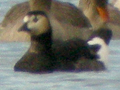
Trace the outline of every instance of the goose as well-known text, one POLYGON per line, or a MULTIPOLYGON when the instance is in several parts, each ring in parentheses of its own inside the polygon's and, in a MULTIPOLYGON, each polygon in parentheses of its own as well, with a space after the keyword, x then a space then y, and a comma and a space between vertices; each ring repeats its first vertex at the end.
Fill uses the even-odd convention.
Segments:
POLYGON ((30 34, 31 39, 31 43, 30 47, 24 56, 15 64, 14 69, 16 71, 38 72, 43 72, 62 71, 99 71, 104 70, 106 69, 104 59, 106 59, 102 53, 104 48, 105 50, 106 48, 106 54, 108 49, 107 48, 109 43, 111 39, 112 34, 111 30, 107 29, 102 29, 94 31, 91 36, 87 41, 77 38, 73 38, 69 40, 65 41, 57 40, 53 40, 52 37, 52 28, 50 24, 49 19, 44 11, 30 11, 24 18, 24 23, 22 27, 21 26, 20 31, 24 31, 30 34), (96 41, 99 40, 98 42, 96 41))
POLYGON ((107 27, 106 23, 109 22, 109 14, 107 6, 108 2, 108 0, 101 0, 103 1, 99 0, 80 0, 79 3, 78 8, 83 11, 84 15, 88 18, 92 26, 93 30, 96 30, 102 27, 103 28, 107 28, 107 27))
POLYGON ((28 50, 22 58, 15 64, 14 69, 16 71, 22 71, 27 72, 36 73, 40 72, 38 73, 52 72, 53 68, 53 64, 55 64, 54 61, 55 60, 52 56, 51 47, 52 42, 51 35, 52 32, 50 27, 49 22, 46 15, 45 16, 44 12, 29 12, 24 18, 24 20, 23 20, 25 24, 22 25, 20 29, 19 27, 19 31, 23 31, 28 33, 30 36, 31 40, 31 44, 28 50))
POLYGON ((2 25, 4 28, 5 29, 1 31, 1 36, 0 40, 3 41, 30 41, 30 38, 28 34, 21 32, 17 32, 17 30, 22 24, 22 20, 26 14, 27 12, 37 10, 44 11, 48 16, 50 20, 53 31, 53 39, 62 40, 64 41, 72 38, 73 37, 78 37, 87 39, 87 38, 92 31, 87 29, 88 30, 83 30, 80 28, 89 27, 91 26, 88 20, 84 15, 81 10, 80 10, 72 4, 66 2, 62 2, 51 0, 29 0, 29 1, 22 3, 16 5, 12 7, 9 11, 5 16, 4 21, 3 19, 2 25), (88 34, 85 33, 88 32, 88 34), (26 9, 23 9, 24 8, 26 9))
POLYGON ((81 10, 80 11, 77 7, 70 3, 57 1, 53 0, 29 0, 30 9, 31 11, 38 10, 43 11, 48 15, 53 31, 53 39, 61 40, 65 41, 70 39, 74 37, 77 38, 75 37, 79 38, 78 37, 85 40, 85 38, 86 40, 91 33, 93 31, 88 29, 91 26, 90 23, 86 17, 81 10), (84 30, 84 28, 88 28, 86 29, 88 30, 84 30), (87 32, 89 33, 86 33, 87 32))

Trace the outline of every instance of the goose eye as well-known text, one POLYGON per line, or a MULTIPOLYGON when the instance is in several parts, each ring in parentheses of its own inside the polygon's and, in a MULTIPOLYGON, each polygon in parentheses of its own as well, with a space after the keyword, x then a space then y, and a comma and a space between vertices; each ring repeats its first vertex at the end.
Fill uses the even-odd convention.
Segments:
POLYGON ((36 16, 33 20, 35 22, 39 21, 38 20, 36 16))

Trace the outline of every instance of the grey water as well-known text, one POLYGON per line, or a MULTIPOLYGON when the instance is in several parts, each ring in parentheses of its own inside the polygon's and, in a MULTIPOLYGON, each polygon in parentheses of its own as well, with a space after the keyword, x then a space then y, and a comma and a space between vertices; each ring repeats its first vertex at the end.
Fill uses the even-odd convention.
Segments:
POLYGON ((109 60, 109 64, 106 71, 96 72, 81 72, 77 73, 63 72, 55 72, 47 74, 34 74, 22 72, 14 72, 13 68, 15 63, 18 61, 27 50, 28 48, 30 43, 17 42, 5 43, 0 43, 0 83, 0 90, 89 90, 119 90, 120 88, 120 59, 120 49, 119 51, 120 45, 120 40, 112 40, 109 47, 110 51, 109 60))
MULTIPOLYGON (((18 42, 4 43, 0 42, 0 90, 120 90, 120 48, 120 40, 112 40, 109 47, 110 52, 109 59, 109 63, 106 71, 98 72, 81 72, 77 73, 69 72, 55 72, 47 74, 34 74, 22 72, 14 72, 13 68, 15 64, 22 56, 26 52, 28 48, 30 43, 26 42, 18 42)), ((14 5, 21 2, 22 2, 27 0, 0 0, 0 20, 1 22, 4 17, 5 13, 14 5)), ((78 2, 77 0, 71 0, 71 2, 72 4, 73 2, 76 6, 78 2)), ((67 0, 65 1, 69 1, 70 2, 69 0, 67 0)))

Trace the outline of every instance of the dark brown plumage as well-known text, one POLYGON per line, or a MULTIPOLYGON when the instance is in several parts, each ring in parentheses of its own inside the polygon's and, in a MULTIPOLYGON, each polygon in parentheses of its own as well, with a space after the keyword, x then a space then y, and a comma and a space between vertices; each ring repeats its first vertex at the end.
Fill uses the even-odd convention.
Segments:
MULTIPOLYGON (((94 40, 91 40, 93 43, 92 45, 89 45, 86 41, 79 38, 74 38, 74 37, 70 39, 65 41, 57 40, 53 40, 52 37, 52 28, 50 24, 49 19, 46 14, 42 11, 31 11, 33 12, 29 12, 27 16, 25 16, 24 21, 25 22, 21 28, 19 29, 25 31, 30 34, 31 40, 31 44, 29 49, 25 54, 15 65, 14 69, 17 71, 35 72, 39 73, 57 71, 77 71, 98 71, 105 70, 106 68, 104 64, 105 63, 98 60, 97 60, 99 57, 99 55, 97 55, 97 51, 98 51, 102 48, 97 44, 95 42, 95 45, 94 44, 94 40), (90 52, 94 49, 90 47, 92 46, 95 46, 95 50, 96 49, 98 49, 93 53, 90 52)), ((96 31, 92 34, 97 36, 95 37, 100 37, 101 39, 105 39, 107 38, 101 38, 101 37, 105 36, 100 32, 105 31, 107 30, 98 30, 98 32, 96 31)), ((111 34, 107 34, 111 37, 111 34)), ((107 40, 111 41, 110 40, 111 38, 107 40)), ((105 42, 104 40, 101 41, 105 42)), ((109 30, 108 31, 109 33, 109 30)), ((106 35, 106 32, 105 33, 106 35)))
POLYGON ((29 12, 25 18, 24 17, 25 24, 18 30, 20 31, 24 31, 28 33, 29 35, 30 33, 31 40, 31 44, 28 50, 22 58, 15 64, 14 69, 16 71, 22 71, 36 73, 40 72, 38 73, 52 72, 53 70, 53 65, 56 63, 54 62, 55 58, 54 59, 53 54, 51 50, 52 41, 51 37, 51 33, 52 33, 51 29, 49 25, 49 22, 46 15, 42 12, 31 12, 30 13, 29 12), (43 27, 41 28, 37 29, 39 28, 37 27, 43 27))

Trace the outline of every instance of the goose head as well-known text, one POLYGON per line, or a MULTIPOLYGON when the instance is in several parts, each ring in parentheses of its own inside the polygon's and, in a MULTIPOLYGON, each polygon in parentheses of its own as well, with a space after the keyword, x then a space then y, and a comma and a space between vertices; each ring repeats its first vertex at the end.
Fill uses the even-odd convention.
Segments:
POLYGON ((24 17, 23 21, 23 25, 20 27, 18 31, 24 31, 30 34, 31 35, 35 35, 35 36, 43 34, 47 32, 48 32, 48 31, 50 28, 50 24, 48 19, 46 15, 43 11, 30 11, 32 12, 28 12, 28 14, 24 17))

